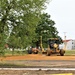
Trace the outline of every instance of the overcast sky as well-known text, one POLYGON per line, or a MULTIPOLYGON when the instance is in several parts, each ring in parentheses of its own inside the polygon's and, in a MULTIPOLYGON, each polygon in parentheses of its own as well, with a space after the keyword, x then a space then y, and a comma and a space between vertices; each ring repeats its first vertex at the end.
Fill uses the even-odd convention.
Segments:
POLYGON ((66 39, 75 39, 75 0, 53 0, 48 4, 46 12, 51 15, 51 19, 55 21, 56 24, 54 25, 56 26, 58 31, 59 31, 59 35, 64 39, 64 32, 66 36, 66 39))

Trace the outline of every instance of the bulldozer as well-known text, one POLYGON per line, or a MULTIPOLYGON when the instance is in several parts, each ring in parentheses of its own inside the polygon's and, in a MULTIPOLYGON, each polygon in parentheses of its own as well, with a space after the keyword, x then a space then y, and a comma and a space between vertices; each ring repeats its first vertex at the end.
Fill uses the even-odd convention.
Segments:
POLYGON ((61 54, 59 55, 64 56, 65 52, 65 50, 64 49, 60 49, 59 45, 61 40, 58 38, 49 38, 48 43, 48 48, 46 52, 48 57, 49 56, 52 54, 61 54))

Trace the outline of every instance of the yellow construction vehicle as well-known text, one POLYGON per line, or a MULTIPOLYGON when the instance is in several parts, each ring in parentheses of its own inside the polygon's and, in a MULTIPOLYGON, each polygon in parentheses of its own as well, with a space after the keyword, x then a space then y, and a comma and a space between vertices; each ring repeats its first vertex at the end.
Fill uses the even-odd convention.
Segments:
POLYGON ((39 49, 31 47, 28 51, 28 54, 38 54, 39 50, 39 49))
POLYGON ((47 56, 50 56, 52 54, 61 54, 59 55, 64 56, 65 50, 59 48, 60 40, 61 39, 55 38, 50 38, 48 41, 48 48, 46 52, 47 52, 47 56))

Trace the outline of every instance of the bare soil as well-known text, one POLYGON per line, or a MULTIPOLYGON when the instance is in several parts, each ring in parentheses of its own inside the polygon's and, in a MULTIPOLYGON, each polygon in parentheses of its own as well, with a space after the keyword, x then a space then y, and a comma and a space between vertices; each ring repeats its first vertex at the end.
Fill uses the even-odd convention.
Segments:
MULTIPOLYGON (((10 63, 19 64, 23 65, 22 64, 24 65, 25 63, 25 66, 32 67, 54 67, 52 68, 59 67, 64 67, 71 68, 75 68, 75 56, 58 56, 60 55, 55 56, 51 55, 53 56, 48 56, 40 54, 27 54, 29 55, 18 56, 14 56, 0 57, 0 62, 4 62, 9 64, 10 63)), ((73 73, 71 74, 75 75, 75 71, 68 71, 62 70, 64 71, 58 70, 59 71, 49 70, 44 71, 40 70, 36 71, 23 70, 17 71, 19 70, 0 70, 0 75, 47 75, 56 74, 61 73, 59 74, 64 73, 73 73)))
POLYGON ((65 74, 63 73, 67 74, 72 73, 74 75, 75 75, 75 71, 59 71, 61 70, 57 71, 53 71, 51 70, 43 71, 40 70, 36 71, 29 71, 31 70, 26 71, 20 70, 21 71, 15 70, 16 71, 8 70, 10 71, 4 70, 0 70, 0 75, 46 75, 59 74, 65 74))
POLYGON ((18 56, 10 56, 4 57, 0 57, 0 60, 75 60, 75 56, 65 56, 53 55, 55 56, 51 55, 53 56, 48 56, 40 54, 27 54, 29 55, 24 55, 20 56, 22 55, 18 56))

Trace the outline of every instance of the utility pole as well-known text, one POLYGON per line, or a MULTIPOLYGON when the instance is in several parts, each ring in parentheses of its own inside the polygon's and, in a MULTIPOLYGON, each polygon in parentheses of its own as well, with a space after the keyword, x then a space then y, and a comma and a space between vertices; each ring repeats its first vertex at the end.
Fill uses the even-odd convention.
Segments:
POLYGON ((67 43, 66 40, 66 32, 64 32, 64 50, 66 50, 67 43))

